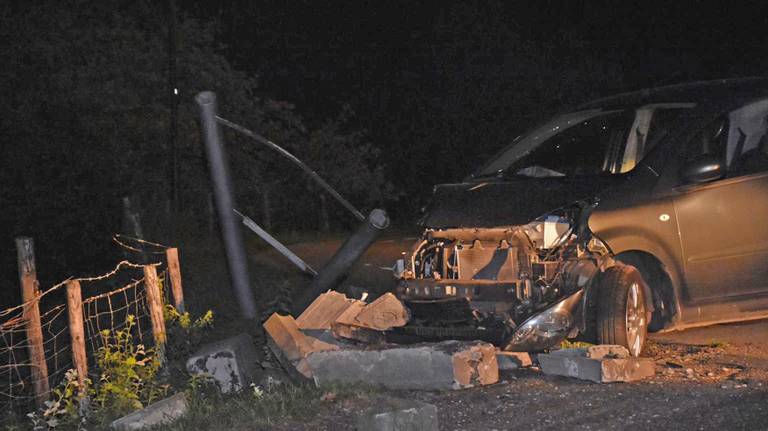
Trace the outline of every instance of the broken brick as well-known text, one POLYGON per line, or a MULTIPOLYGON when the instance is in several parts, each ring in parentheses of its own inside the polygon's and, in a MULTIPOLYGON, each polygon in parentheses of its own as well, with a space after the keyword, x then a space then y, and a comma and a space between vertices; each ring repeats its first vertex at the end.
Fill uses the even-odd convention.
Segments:
POLYGON ((478 344, 457 352, 453 354, 452 359, 455 383, 461 387, 471 387, 477 385, 486 385, 496 383, 499 377, 495 348, 489 344, 478 344))
POLYGON ((328 291, 317 298, 296 320, 298 327, 303 330, 315 330, 330 329, 333 322, 335 322, 343 312, 347 310, 352 304, 359 301, 347 298, 345 295, 334 291, 328 291))
POLYGON ((341 338, 347 340, 351 340, 368 344, 381 344, 387 340, 383 332, 374 330, 359 326, 343 324, 343 323, 336 322, 332 324, 332 331, 335 337, 341 338))
POLYGON ((498 364, 500 370, 508 370, 532 366, 532 361, 529 353, 525 352, 496 351, 496 356, 498 364))
POLYGON ((310 354, 316 352, 332 350, 339 350, 338 346, 328 343, 322 341, 306 335, 300 331, 296 322, 291 316, 284 316, 274 313, 271 317, 264 322, 263 326, 270 338, 268 345, 275 354, 287 371, 291 372, 293 368, 297 369, 300 373, 306 377, 311 377, 311 370, 302 361, 310 354))
POLYGON ((361 301, 355 301, 339 315, 335 321, 335 323, 339 323, 349 325, 355 325, 359 326, 359 322, 355 319, 362 311, 366 304, 361 301))
POLYGON ((349 339, 366 343, 379 343, 384 341, 384 331, 407 324, 409 317, 409 313, 402 303, 391 292, 383 295, 373 302, 369 304, 359 301, 354 301, 339 315, 331 326, 334 336, 340 338, 349 339))
POLYGON ((402 303, 391 293, 385 293, 370 304, 366 305, 355 318, 357 325, 376 330, 385 331, 395 327, 400 327, 406 325, 409 319, 409 315, 407 310, 402 303))

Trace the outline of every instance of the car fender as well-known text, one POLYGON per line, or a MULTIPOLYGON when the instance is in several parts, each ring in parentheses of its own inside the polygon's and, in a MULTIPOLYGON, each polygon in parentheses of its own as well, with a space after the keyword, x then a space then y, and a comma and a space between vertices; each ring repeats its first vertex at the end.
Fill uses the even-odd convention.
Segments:
POLYGON ((646 216, 648 211, 637 211, 641 214, 632 214, 637 208, 592 213, 588 223, 592 232, 608 246, 614 256, 627 252, 636 251, 647 253, 653 256, 659 261, 670 280, 674 296, 676 309, 673 314, 676 318, 680 316, 680 307, 684 280, 681 262, 681 253, 676 221, 671 210, 667 211, 652 211, 661 214, 652 218, 660 221, 657 223, 653 222, 651 217, 646 216))

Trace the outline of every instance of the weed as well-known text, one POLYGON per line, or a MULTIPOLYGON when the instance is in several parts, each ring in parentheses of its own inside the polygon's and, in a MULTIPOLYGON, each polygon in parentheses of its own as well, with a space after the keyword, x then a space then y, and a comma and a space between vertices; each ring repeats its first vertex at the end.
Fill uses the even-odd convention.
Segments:
POLYGON ((586 348, 592 346, 593 346, 593 344, 588 342, 580 341, 563 340, 560 345, 559 347, 562 349, 582 348, 586 348))
MULTIPOLYGON (((87 399, 86 392, 80 390, 78 382, 78 375, 75 369, 70 369, 65 373, 65 377, 52 392, 52 399, 45 401, 45 408, 41 408, 39 411, 28 413, 27 416, 31 422, 34 430, 54 430, 58 428, 74 428, 81 429, 85 423, 85 414, 84 407, 87 399)), ((90 381, 86 379, 86 387, 90 385, 90 381)))
POLYGON ((124 328, 113 333, 108 330, 101 331, 103 346, 97 351, 97 364, 100 374, 98 383, 92 391, 93 399, 99 409, 110 411, 114 414, 121 415, 139 409, 166 394, 168 387, 158 383, 156 379, 161 363, 154 350, 146 348, 143 344, 135 344, 132 337, 131 330, 135 322, 135 317, 129 314, 124 328))
POLYGON ((166 329, 168 333, 166 350, 169 355, 169 359, 186 359, 200 343, 206 331, 213 326, 213 312, 209 310, 199 317, 193 320, 189 312, 180 313, 176 308, 170 305, 166 304, 164 310, 164 317, 167 325, 166 329))

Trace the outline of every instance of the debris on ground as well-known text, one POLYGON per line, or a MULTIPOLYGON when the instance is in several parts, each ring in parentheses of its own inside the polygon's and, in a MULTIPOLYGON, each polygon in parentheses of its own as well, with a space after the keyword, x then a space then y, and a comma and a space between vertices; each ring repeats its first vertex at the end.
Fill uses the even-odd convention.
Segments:
POLYGON ((341 314, 354 304, 360 304, 364 306, 364 302, 353 299, 347 298, 344 294, 333 291, 329 291, 319 296, 314 302, 312 302, 309 306, 296 320, 297 325, 302 329, 317 330, 330 330, 331 324, 335 322, 341 314))
POLYGON ((530 354, 526 352, 512 352, 500 350, 496 350, 496 354, 499 370, 512 370, 520 368, 530 367, 532 364, 532 360, 530 354))
POLYGON ((186 368, 190 375, 197 375, 204 374, 211 377, 222 393, 238 392, 247 387, 257 379, 257 355, 252 338, 246 334, 239 335, 206 345, 201 348, 186 361, 186 368))
POLYGON ((317 331, 330 331, 335 338, 343 340, 350 340, 370 344, 376 344, 384 342, 385 338, 384 332, 393 328, 407 325, 409 318, 408 311, 398 299, 391 293, 384 294, 368 305, 361 300, 351 299, 340 293, 333 291, 329 291, 319 296, 295 321, 301 330, 313 333, 317 331))
POLYGON ((296 322, 292 316, 283 316, 275 313, 263 324, 264 328, 269 336, 268 345, 273 353, 284 368, 294 379, 312 378, 312 373, 306 361, 307 357, 312 353, 339 349, 338 345, 328 343, 307 335, 301 332, 296 322))
POLYGON ((359 430, 382 431, 396 431, 415 430, 434 431, 438 430, 437 406, 414 400, 392 398, 365 410, 357 416, 355 427, 359 430))
POLYGON ((393 295, 388 292, 369 304, 359 300, 350 299, 339 293, 330 291, 318 297, 295 321, 291 316, 272 315, 264 324, 270 348, 284 367, 292 369, 305 378, 312 378, 318 385, 330 383, 365 383, 397 389, 455 389, 496 383, 498 379, 498 366, 495 347, 489 343, 448 341, 440 343, 427 343, 405 346, 386 344, 385 331, 406 325, 409 318, 408 309, 393 295))
POLYGON ((136 411, 129 414, 112 422, 110 427, 117 431, 123 431, 138 430, 151 427, 172 421, 186 414, 188 410, 188 403, 184 393, 179 393, 149 405, 141 410, 136 411))
POLYGON ((542 370, 546 374, 566 376, 599 383, 626 382, 636 381, 653 376, 655 372, 655 364, 652 359, 631 357, 628 350, 624 346, 606 345, 599 345, 585 348, 565 349, 554 351, 548 354, 539 354, 537 358, 542 370))

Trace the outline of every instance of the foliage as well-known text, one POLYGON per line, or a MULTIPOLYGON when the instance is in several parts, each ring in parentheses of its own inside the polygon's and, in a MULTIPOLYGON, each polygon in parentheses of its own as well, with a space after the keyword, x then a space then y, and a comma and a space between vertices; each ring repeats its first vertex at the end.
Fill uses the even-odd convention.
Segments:
POLYGON ((100 375, 98 384, 92 390, 93 400, 99 409, 105 409, 114 414, 124 414, 140 408, 165 395, 169 386, 158 383, 157 379, 161 364, 161 360, 153 349, 146 348, 143 344, 135 344, 131 333, 131 329, 135 323, 135 317, 129 314, 124 328, 113 332, 107 330, 101 331, 103 346, 99 348, 97 355, 97 364, 100 375))
MULTIPOLYGON (((40 411, 28 413, 27 416, 31 422, 34 430, 52 430, 63 427, 81 429, 85 423, 85 416, 81 414, 85 406, 87 399, 87 387, 82 390, 79 387, 77 370, 70 369, 65 372, 65 377, 52 392, 53 396, 51 400, 45 401, 45 408, 41 408, 40 411)), ((90 380, 86 379, 86 386, 90 386, 90 380)))
MULTIPOLYGON (((0 202, 8 203, 0 216, 3 227, 0 243, 11 244, 13 236, 34 234, 39 250, 39 263, 54 280, 76 269, 98 271, 97 265, 113 261, 105 241, 93 241, 119 231, 121 197, 130 195, 139 208, 146 226, 164 233, 170 221, 172 147, 169 140, 171 101, 178 105, 178 132, 176 138, 179 174, 179 220, 188 215, 190 228, 205 226, 207 214, 198 210, 207 206, 210 188, 194 96, 203 89, 217 92, 221 111, 279 142, 296 146, 305 132, 301 120, 290 104, 259 98, 256 78, 237 71, 222 54, 212 25, 178 14, 176 70, 177 97, 168 85, 168 18, 164 2, 109 0, 94 3, 81 0, 46 2, 0 3, 0 57, 4 58, 0 74, 0 93, 5 94, 0 113, 0 164, 14 168, 0 170, 0 202)), ((249 185, 259 172, 268 171, 266 161, 252 158, 238 177, 249 185)), ((0 254, 0 277, 12 273, 14 254, 0 254)), ((249 195, 242 207, 251 208, 257 195, 249 195)), ((236 145, 234 159, 244 157, 236 145)), ((231 139, 239 145, 245 140, 231 139)))
MULTIPOLYGON (((349 105, 344 105, 337 116, 326 121, 310 132, 303 152, 308 163, 342 194, 361 208, 372 208, 396 197, 394 186, 387 180, 382 162, 382 151, 370 140, 367 131, 356 126, 354 113, 349 105)), ((330 228, 328 219, 341 218, 333 216, 338 214, 350 219, 343 209, 328 197, 317 200, 311 213, 320 214, 320 227, 326 231, 330 228), (333 206, 326 203, 326 199, 333 202, 333 206)))
POLYGON ((200 343, 206 331, 212 327, 214 318, 212 310, 208 310, 204 314, 193 320, 189 312, 180 313, 176 308, 169 304, 166 304, 164 310, 164 316, 166 323, 166 330, 168 334, 168 339, 166 349, 169 359, 186 359, 200 343))

